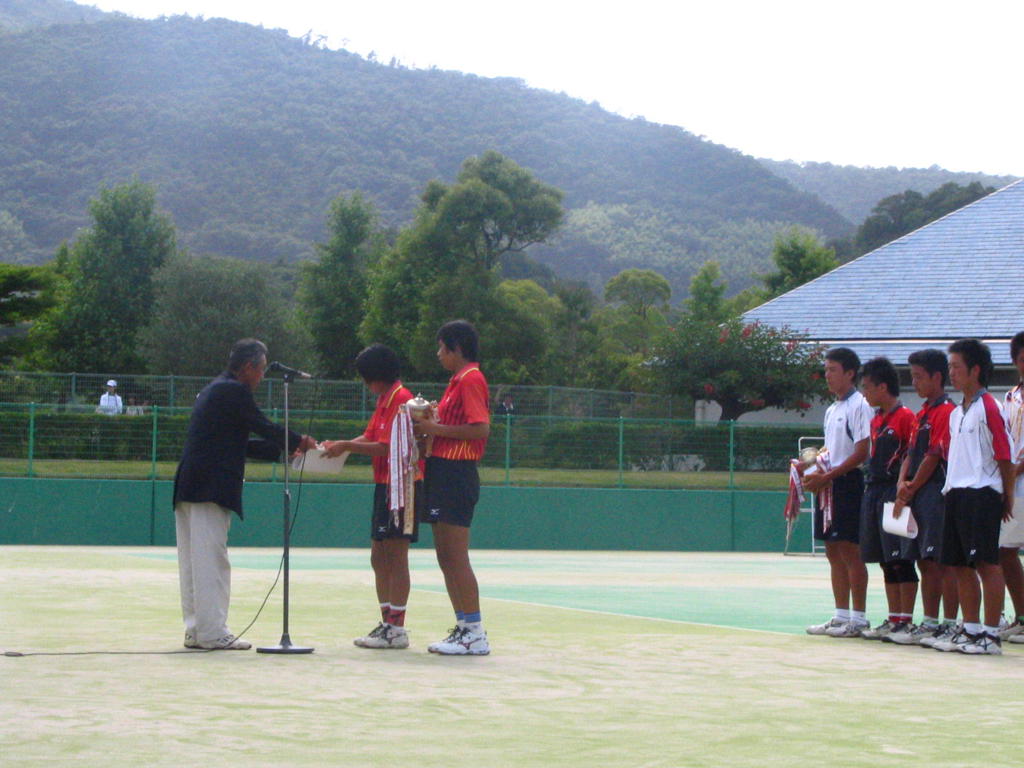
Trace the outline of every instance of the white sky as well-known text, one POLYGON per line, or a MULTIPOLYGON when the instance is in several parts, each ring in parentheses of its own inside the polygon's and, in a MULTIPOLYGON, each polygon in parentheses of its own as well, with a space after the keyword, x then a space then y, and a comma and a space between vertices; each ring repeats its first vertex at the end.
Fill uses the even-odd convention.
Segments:
POLYGON ((634 0, 614 4, 600 0, 304 0, 79 0, 84 3, 145 18, 182 13, 239 20, 302 35, 309 31, 327 37, 327 46, 367 54, 373 50, 384 63, 394 55, 406 65, 521 78, 530 85, 597 102, 613 112, 679 126, 753 156, 871 166, 925 167, 936 164, 951 170, 1023 175, 1024 59, 1021 54, 1024 7, 1022 0, 702 0, 634 0))

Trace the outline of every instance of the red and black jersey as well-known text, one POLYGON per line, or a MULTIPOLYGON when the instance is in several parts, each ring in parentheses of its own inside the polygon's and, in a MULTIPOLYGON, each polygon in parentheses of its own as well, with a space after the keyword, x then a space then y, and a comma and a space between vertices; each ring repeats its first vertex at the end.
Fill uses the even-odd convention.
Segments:
POLYGON ((887 413, 877 412, 870 424, 871 434, 871 450, 868 465, 867 484, 895 483, 898 479, 901 464, 909 446, 916 418, 910 409, 897 402, 896 406, 887 413))
MULTIPOLYGON (((438 423, 448 425, 458 425, 490 422, 489 401, 489 390, 487 382, 477 363, 470 363, 452 377, 438 406, 438 423)), ((483 456, 487 442, 486 438, 477 440, 468 440, 437 436, 433 440, 432 456, 455 460, 468 460, 479 461, 483 456)))
POLYGON ((955 407, 949 396, 944 393, 930 402, 925 402, 917 414, 908 454, 909 460, 907 479, 912 481, 926 455, 937 455, 941 461, 929 481, 937 481, 942 485, 945 480, 945 460, 949 444, 949 414, 955 407))

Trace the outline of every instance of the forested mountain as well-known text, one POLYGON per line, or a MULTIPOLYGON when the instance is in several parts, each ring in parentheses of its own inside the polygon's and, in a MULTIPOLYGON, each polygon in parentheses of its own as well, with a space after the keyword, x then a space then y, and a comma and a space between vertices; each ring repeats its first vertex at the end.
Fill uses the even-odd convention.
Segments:
POLYGON ((926 195, 951 181, 964 187, 973 182, 979 182, 984 186, 998 189, 1016 180, 1015 176, 997 176, 980 173, 967 173, 948 171, 936 166, 928 168, 873 168, 836 165, 829 163, 782 161, 764 159, 760 160, 768 169, 791 182, 797 188, 815 195, 834 208, 850 221, 859 223, 868 217, 874 207, 884 198, 910 190, 926 195))
MULTIPOLYGON (((627 266, 650 266, 670 277, 677 300, 685 294, 689 278, 706 258, 718 258, 733 291, 751 283, 755 271, 768 269, 772 237, 783 223, 800 223, 830 236, 850 233, 852 224, 811 194, 799 191, 751 157, 701 139, 681 129, 616 116, 593 104, 525 86, 521 81, 380 64, 343 51, 330 51, 279 32, 234 22, 179 17, 146 22, 113 15, 97 23, 34 28, 0 37, 0 243, 16 243, 0 259, 38 262, 51 257, 57 245, 86 223, 87 201, 102 187, 137 178, 155 186, 159 205, 173 216, 180 242, 196 252, 286 262, 308 257, 313 241, 323 241, 328 203, 343 191, 363 190, 389 225, 407 224, 427 180, 452 180, 464 159, 494 148, 566 193, 567 225, 553 244, 529 253, 566 276, 587 278, 595 288, 627 266)), ((21 4, 0 0, 7 11, 21 4)))
POLYGON ((0 31, 19 31, 35 27, 82 22, 97 21, 109 15, 91 6, 81 5, 68 0, 0 0, 0 31))

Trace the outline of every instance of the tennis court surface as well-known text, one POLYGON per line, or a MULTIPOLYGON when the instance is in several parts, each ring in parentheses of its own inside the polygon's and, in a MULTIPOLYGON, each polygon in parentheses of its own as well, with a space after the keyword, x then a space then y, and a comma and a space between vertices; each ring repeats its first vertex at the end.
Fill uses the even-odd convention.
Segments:
MULTIPOLYGON (((1004 764, 1019 750, 1019 713, 1024 670, 1024 646, 1009 645, 1003 657, 969 657, 871 642, 806 637, 802 627, 828 617, 828 567, 822 559, 753 554, 474 551, 492 649, 489 657, 441 658, 424 652, 452 624, 447 600, 431 551, 413 550, 413 589, 407 622, 414 646, 405 652, 356 649, 350 639, 371 629, 378 617, 366 550, 302 549, 292 553, 290 631, 294 643, 316 646, 311 656, 282 657, 245 652, 0 657, 0 765, 157 766, 210 762, 254 766, 787 766, 815 762, 839 766, 1004 764)), ((173 550, 154 548, 27 547, 0 547, 0 650, 21 652, 182 650, 177 600, 177 570, 173 550)), ((235 548, 231 626, 237 632, 254 616, 278 569, 278 551, 235 548)), ((275 645, 281 634, 280 586, 247 636, 255 645, 275 645)), ((872 571, 869 617, 882 618, 881 579, 872 571)))

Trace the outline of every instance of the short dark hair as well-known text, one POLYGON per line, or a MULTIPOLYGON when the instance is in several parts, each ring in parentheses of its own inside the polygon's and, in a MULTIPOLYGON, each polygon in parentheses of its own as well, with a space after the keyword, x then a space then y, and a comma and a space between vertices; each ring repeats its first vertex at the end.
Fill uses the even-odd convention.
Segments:
POLYGON ((847 347, 836 347, 827 351, 824 359, 839 363, 845 371, 853 371, 856 377, 861 365, 859 357, 853 350, 847 347))
POLYGON ((399 378, 400 370, 400 362, 396 353, 388 347, 379 343, 374 343, 361 351, 355 359, 355 367, 360 376, 367 382, 377 382, 392 383, 399 378))
POLYGON ((960 339, 951 344, 948 350, 949 354, 958 354, 963 360, 968 369, 979 367, 979 384, 986 387, 994 368, 989 347, 978 339, 960 339))
POLYGON ((891 395, 896 396, 900 395, 899 378, 896 368, 887 357, 876 357, 864 364, 861 373, 862 377, 870 378, 876 384, 884 384, 891 395))
POLYGON ((448 350, 455 351, 457 347, 463 358, 474 363, 479 360, 479 338, 476 330, 472 324, 465 320, 455 320, 444 324, 437 332, 437 341, 443 343, 448 350))
POLYGON ((930 375, 937 373, 941 374, 943 387, 948 383, 948 357, 936 348, 915 351, 908 356, 908 364, 912 366, 918 366, 922 368, 930 375))
POLYGON ((262 342, 253 338, 245 338, 235 342, 231 349, 228 362, 228 370, 232 373, 237 373, 248 363, 257 364, 261 358, 267 355, 267 346, 262 342))
POLYGON ((1012 338, 1010 343, 1011 363, 1015 364, 1018 356, 1022 348, 1024 348, 1024 331, 1020 331, 1012 338))

